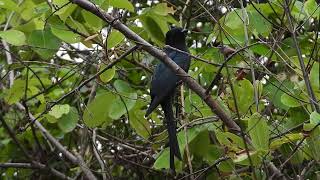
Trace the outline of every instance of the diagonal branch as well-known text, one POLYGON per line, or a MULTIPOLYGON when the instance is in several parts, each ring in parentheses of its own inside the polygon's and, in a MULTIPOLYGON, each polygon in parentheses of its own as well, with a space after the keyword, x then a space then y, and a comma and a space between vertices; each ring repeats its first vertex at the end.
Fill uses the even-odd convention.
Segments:
MULTIPOLYGON (((34 123, 45 137, 59 150, 62 154, 74 164, 77 164, 83 171, 86 177, 91 178, 93 178, 94 177, 91 171, 90 170, 83 161, 83 159, 78 156, 73 155, 73 154, 66 149, 60 142, 51 135, 39 121, 37 121, 35 117, 29 112, 30 121, 34 122, 34 123)), ((22 104, 18 103, 17 102, 17 107, 21 110, 25 111, 26 109, 22 104)))

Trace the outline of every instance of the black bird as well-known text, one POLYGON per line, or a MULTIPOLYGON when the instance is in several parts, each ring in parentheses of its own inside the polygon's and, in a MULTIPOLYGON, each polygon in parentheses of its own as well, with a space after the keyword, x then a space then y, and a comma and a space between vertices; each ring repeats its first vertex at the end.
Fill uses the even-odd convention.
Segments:
MULTIPOLYGON (((149 107, 146 112, 147 117, 160 103, 165 114, 165 120, 167 127, 169 137, 170 157, 170 169, 175 173, 174 160, 174 156, 181 160, 181 156, 178 143, 176 132, 176 124, 173 113, 172 106, 173 101, 176 87, 179 85, 180 78, 170 69, 164 64, 160 63, 156 68, 154 74, 152 78, 150 94, 151 96, 151 102, 149 107)), ((187 30, 178 27, 174 27, 166 33, 166 45, 173 47, 182 51, 188 52, 186 44, 186 40, 187 30)), ((171 59, 185 71, 188 72, 190 64, 190 58, 188 54, 181 52, 175 50, 169 47, 164 49, 164 51, 171 59)))

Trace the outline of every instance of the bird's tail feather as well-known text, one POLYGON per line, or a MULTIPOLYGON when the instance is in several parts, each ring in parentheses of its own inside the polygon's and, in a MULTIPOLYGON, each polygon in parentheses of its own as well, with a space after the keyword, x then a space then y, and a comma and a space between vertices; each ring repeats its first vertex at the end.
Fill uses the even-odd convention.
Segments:
POLYGON ((176 131, 176 123, 174 119, 172 107, 172 104, 170 100, 167 100, 161 104, 164 111, 166 121, 168 132, 169 138, 170 156, 170 169, 174 170, 175 169, 174 164, 174 156, 181 160, 182 159, 181 156, 178 141, 176 131))

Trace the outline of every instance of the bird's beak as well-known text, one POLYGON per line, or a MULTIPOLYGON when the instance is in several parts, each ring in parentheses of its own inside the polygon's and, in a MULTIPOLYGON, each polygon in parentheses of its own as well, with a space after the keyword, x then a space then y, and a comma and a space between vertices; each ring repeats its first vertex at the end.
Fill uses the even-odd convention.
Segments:
POLYGON ((188 29, 183 29, 181 32, 185 34, 189 33, 188 32, 188 29))

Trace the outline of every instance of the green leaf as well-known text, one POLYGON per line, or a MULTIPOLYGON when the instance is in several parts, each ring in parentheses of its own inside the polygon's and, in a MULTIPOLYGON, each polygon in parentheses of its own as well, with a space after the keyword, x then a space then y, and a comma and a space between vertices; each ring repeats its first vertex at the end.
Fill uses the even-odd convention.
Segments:
POLYGON ((270 78, 270 83, 267 84, 263 89, 264 93, 269 99, 276 107, 281 109, 288 110, 289 108, 289 107, 282 103, 281 98, 282 95, 286 93, 282 92, 287 90, 283 87, 285 87, 289 89, 293 89, 294 86, 293 83, 287 80, 280 82, 273 78, 270 78), (279 90, 279 86, 281 89, 283 90, 279 90))
POLYGON ((30 33, 35 30, 42 30, 44 28, 44 24, 43 20, 40 19, 42 18, 33 18, 33 19, 26 23, 18 26, 16 27, 15 28, 15 29, 26 33, 30 33))
MULTIPOLYGON (((193 128, 187 130, 188 142, 190 146, 193 145, 193 148, 200 145, 201 147, 205 149, 209 144, 209 139, 208 130, 212 125, 213 124, 210 124, 206 125, 202 125, 197 127, 193 127, 193 128), (204 141, 202 142, 196 143, 198 142, 196 141, 204 141), (208 139, 205 139, 206 138, 208 139)), ((177 136, 179 144, 181 154, 183 157, 187 143, 186 135, 184 131, 180 131, 177 136)), ((195 149, 199 148, 200 147, 195 148, 195 149)), ((206 152, 205 150, 202 152, 206 152)), ((194 150, 196 151, 198 150, 194 150)))
MULTIPOLYGON (((112 68, 107 70, 103 73, 100 75, 100 78, 102 82, 106 83, 112 80, 115 75, 115 71, 116 72, 114 65, 112 68)), ((100 70, 104 69, 106 66, 106 64, 105 66, 104 64, 100 66, 100 70)))
POLYGON ((70 18, 66 20, 66 22, 71 28, 75 29, 79 32, 87 36, 90 36, 89 32, 87 30, 83 24, 73 19, 70 18))
POLYGON ((63 104, 65 105, 56 105, 52 107, 48 114, 58 119, 59 118, 63 116, 61 115, 68 114, 70 110, 70 106, 67 104, 63 104))
POLYGON ((127 82, 121 80, 117 80, 114 82, 114 86, 116 90, 119 94, 115 100, 114 103, 111 104, 110 108, 109 117, 111 117, 113 119, 118 119, 123 115, 130 111, 134 106, 136 102, 137 97, 137 93, 134 92, 127 82))
POLYGON ((30 19, 36 15, 34 8, 36 8, 36 4, 32 1, 22 1, 22 3, 20 5, 20 14, 22 18, 26 21, 32 20, 30 19))
POLYGON ((303 104, 300 104, 298 100, 293 97, 292 97, 287 94, 283 94, 281 97, 281 102, 287 106, 290 107, 298 107, 302 105, 303 104))
POLYGON ((163 45, 164 43, 165 37, 163 32, 161 28, 157 22, 151 17, 147 15, 140 17, 141 22, 143 25, 143 26, 150 36, 152 40, 153 41, 159 45, 163 45))
POLYGON ((265 36, 265 37, 269 35, 270 32, 271 34, 272 29, 272 25, 262 16, 256 11, 249 11, 248 13, 250 22, 249 25, 249 27, 257 37, 259 34, 265 36))
POLYGON ((46 117, 46 120, 50 123, 56 123, 58 119, 53 116, 49 114, 45 114, 43 115, 45 119, 46 117))
POLYGON ((51 9, 48 5, 47 2, 41 2, 43 3, 36 4, 35 8, 33 10, 35 14, 40 16, 41 15, 46 13, 50 11, 51 13, 51 9))
POLYGON ((249 118, 248 123, 248 132, 252 140, 252 143, 255 149, 260 150, 264 150, 268 151, 269 147, 269 142, 270 134, 268 125, 266 119, 258 113, 255 113, 249 118))
POLYGON ((90 28, 91 28, 97 32, 101 30, 103 26, 104 23, 103 20, 90 12, 86 10, 82 10, 81 13, 85 21, 86 26, 90 28))
MULTIPOLYGON (((197 156, 200 157, 206 157, 207 153, 208 153, 208 149, 210 144, 209 133, 207 129, 204 129, 197 134, 195 138, 191 139, 189 139, 189 135, 188 134, 188 139, 189 149, 192 154, 197 156)), ((185 132, 183 131, 181 131, 182 135, 180 135, 185 137, 185 132)), ((186 148, 186 142, 185 141, 184 148, 186 148)))
POLYGON ((5 94, 4 98, 7 103, 11 105, 12 104, 16 103, 21 99, 23 98, 25 91, 25 81, 18 79, 19 80, 15 80, 13 85, 10 89, 6 90, 5 89, 5 94))
MULTIPOLYGON (((313 129, 314 130, 310 133, 309 137, 306 138, 309 150, 312 152, 310 153, 313 158, 314 159, 318 161, 320 160, 319 152, 320 146, 319 136, 320 132, 320 128, 318 126, 317 128, 313 129)), ((317 121, 320 119, 316 119, 317 121)), ((319 116, 317 115, 316 115, 314 116, 319 116)))
POLYGON ((165 20, 167 19, 162 16, 160 16, 154 13, 149 13, 149 16, 152 17, 152 18, 158 25, 160 27, 163 34, 164 35, 169 31, 169 27, 167 21, 165 20))
POLYGON ((109 35, 107 39, 107 48, 109 49, 116 46, 122 42, 124 40, 125 36, 120 32, 116 30, 112 30, 112 31, 109 35))
POLYGON ((308 16, 310 16, 314 18, 318 18, 319 20, 320 16, 320 10, 316 0, 307 0, 304 5, 304 9, 308 16))
POLYGON ((80 42, 81 38, 81 36, 74 33, 68 30, 59 29, 55 28, 51 28, 51 32, 57 37, 63 41, 69 43, 75 43, 80 42))
POLYGON ((244 28, 244 24, 241 18, 242 13, 240 9, 236 9, 236 10, 229 12, 226 16, 224 22, 225 24, 224 25, 234 30, 238 29, 242 29, 244 28))
POLYGON ((267 56, 270 54, 271 54, 270 51, 269 47, 264 44, 259 44, 255 45, 251 47, 250 46, 250 50, 251 50, 255 53, 260 55, 267 56))
POLYGON ((109 113, 109 117, 113 119, 118 119, 123 115, 130 111, 134 106, 137 98, 137 94, 135 93, 121 93, 121 95, 117 96, 117 97, 113 102, 111 105, 109 113))
POLYGON ((110 108, 113 103, 110 103, 115 101, 116 97, 115 95, 109 92, 108 92, 97 95, 95 99, 90 103, 88 105, 84 112, 83 116, 83 120, 86 125, 91 128, 99 126, 105 123, 105 124, 109 125, 112 121, 112 120, 109 116, 110 108))
POLYGON ((64 23, 64 22, 60 20, 58 16, 53 16, 49 19, 48 24, 52 25, 51 26, 51 30, 52 34, 53 34, 57 37, 63 41, 67 42, 68 43, 73 43, 80 42, 81 38, 81 36, 75 33, 68 29, 68 28, 64 23))
POLYGON ((4 31, 0 32, 0 37, 7 42, 11 44, 16 46, 20 46, 25 44, 26 38, 23 32, 16 30, 7 30, 9 31, 4 31))
POLYGON ((61 19, 62 21, 66 21, 68 17, 70 17, 73 12, 77 7, 78 6, 69 2, 71 1, 67 0, 54 0, 53 3, 54 4, 58 7, 56 8, 62 8, 60 9, 58 10, 60 11, 55 12, 55 15, 58 15, 61 19), (60 7, 64 6, 63 8, 60 7), (69 5, 66 5, 67 4, 69 5))
POLYGON ((289 133, 291 134, 286 134, 286 136, 278 138, 278 139, 273 140, 270 144, 270 149, 277 149, 282 145, 288 143, 293 143, 299 140, 303 139, 303 134, 301 133, 289 133))
POLYGON ((155 162, 153 166, 154 169, 169 169, 169 148, 164 149, 161 153, 160 153, 155 162))
POLYGON ((172 6, 170 7, 169 8, 167 3, 160 3, 156 5, 152 8, 152 12, 157 14, 161 16, 166 16, 170 14, 174 14, 176 10, 174 10, 174 8, 172 6))
POLYGON ((70 132, 76 127, 79 117, 78 113, 76 108, 72 107, 70 107, 70 109, 68 113, 62 115, 60 119, 59 117, 58 124, 59 128, 64 132, 66 133, 70 132))
POLYGON ((283 158, 291 160, 290 161, 290 163, 295 164, 301 164, 304 159, 304 155, 308 154, 307 157, 310 157, 310 152, 306 152, 306 150, 303 146, 306 144, 304 142, 301 146, 301 148, 299 148, 295 151, 293 153, 293 149, 295 148, 297 144, 289 143, 283 145, 277 150, 281 152, 281 156, 283 156, 283 158))
POLYGON ((310 116, 310 123, 316 125, 318 125, 320 122, 320 114, 315 111, 311 113, 310 116))
POLYGON ((104 0, 92 0, 93 3, 100 6, 106 1, 104 0))
POLYGON ((131 93, 135 92, 135 90, 131 88, 129 84, 126 82, 122 80, 117 80, 114 82, 114 86, 118 92, 123 93, 131 93))
POLYGON ((314 90, 319 90, 320 88, 320 75, 319 68, 320 70, 319 63, 315 62, 312 67, 310 74, 310 81, 312 86, 314 90))
POLYGON ((0 8, 11 10, 15 11, 18 10, 18 7, 16 3, 12 0, 0 0, 0 8))
POLYGON ((42 30, 36 30, 31 33, 28 39, 28 43, 31 47, 32 45, 32 49, 39 54, 42 58, 47 59, 52 58, 52 57, 58 50, 60 46, 61 41, 52 34, 50 30, 47 29, 47 30, 40 31, 42 30))
MULTIPOLYGON (((253 103, 254 93, 253 86, 249 80, 245 79, 244 80, 238 81, 234 84, 234 90, 237 102, 238 108, 240 113, 243 114, 247 113, 247 112, 249 108, 252 104, 253 103)), ((230 104, 234 105, 233 99, 228 100, 231 101, 230 104)), ((235 110, 235 107, 232 108, 235 110)))
POLYGON ((150 124, 146 118, 144 118, 145 111, 139 110, 133 110, 129 112, 130 118, 129 122, 131 126, 135 131, 136 133, 145 139, 148 139, 150 137, 151 133, 151 131, 150 124))
POLYGON ((204 160, 211 164, 213 163, 224 154, 223 148, 216 145, 209 144, 207 148, 205 148, 207 152, 203 154, 204 160))
POLYGON ((109 4, 110 5, 117 8, 121 8, 129 10, 130 12, 134 12, 134 7, 130 1, 126 0, 107 0, 109 4))
MULTIPOLYGON (((262 160, 264 160, 265 159, 267 155, 267 151, 263 151, 259 150, 261 151, 250 151, 249 153, 251 161, 253 166, 257 166, 261 164, 262 160)), ((234 163, 242 165, 249 166, 250 164, 249 157, 248 159, 248 154, 245 152, 242 153, 238 155, 233 159, 234 163)))

